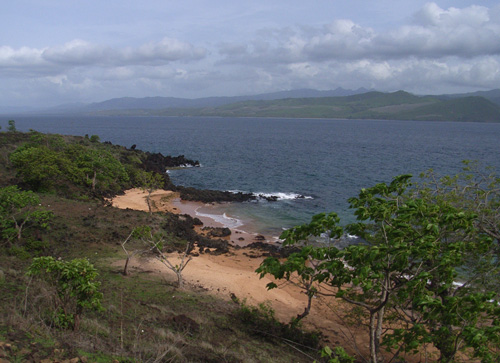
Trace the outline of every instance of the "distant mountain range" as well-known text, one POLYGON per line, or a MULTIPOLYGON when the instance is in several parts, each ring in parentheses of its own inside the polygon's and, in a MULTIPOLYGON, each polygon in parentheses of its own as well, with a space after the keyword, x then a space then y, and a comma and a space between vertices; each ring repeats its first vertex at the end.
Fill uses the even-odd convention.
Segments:
POLYGON ((339 88, 329 91, 322 91, 307 89, 269 93, 249 96, 225 97, 212 97, 193 99, 177 98, 173 97, 117 98, 97 103, 63 105, 43 112, 60 114, 75 113, 94 115, 153 116, 199 116, 315 118, 381 119, 404 120, 465 121, 488 122, 500 122, 500 89, 462 94, 453 94, 433 96, 418 96, 402 91, 387 93, 364 89, 352 90, 339 88))
POLYGON ((72 111, 85 112, 131 110, 137 110, 141 109, 148 110, 157 110, 171 108, 195 108, 216 107, 244 101, 259 100, 274 100, 290 98, 336 97, 353 95, 368 92, 369 90, 362 88, 355 90, 347 90, 342 88, 338 88, 334 90, 323 91, 308 89, 303 89, 277 92, 245 96, 223 97, 211 97, 192 99, 169 97, 153 97, 137 98, 129 97, 115 98, 101 102, 89 104, 71 104, 58 106, 44 111, 45 112, 65 112, 72 111))

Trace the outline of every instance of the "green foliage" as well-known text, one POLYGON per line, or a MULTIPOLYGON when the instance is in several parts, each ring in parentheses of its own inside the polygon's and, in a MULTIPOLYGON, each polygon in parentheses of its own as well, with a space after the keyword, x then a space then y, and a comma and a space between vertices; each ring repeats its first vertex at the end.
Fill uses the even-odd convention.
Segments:
POLYGON ((35 190, 45 190, 51 188, 58 179, 65 179, 65 175, 69 168, 69 161, 64 156, 57 152, 50 149, 43 145, 37 147, 31 146, 26 146, 18 148, 15 152, 10 155, 10 160, 13 166, 17 168, 19 177, 26 183, 30 185, 35 190))
POLYGON ((101 303, 102 295, 99 291, 100 283, 94 280, 98 277, 97 271, 91 263, 86 259, 74 259, 69 261, 57 260, 50 256, 35 258, 28 270, 28 275, 40 278, 55 288, 56 294, 55 298, 54 321, 60 328, 69 328, 78 329, 79 318, 84 310, 98 310, 102 309, 101 303))
POLYGON ((274 311, 269 303, 261 303, 256 306, 247 305, 244 300, 240 305, 237 314, 238 319, 251 329, 253 334, 266 338, 266 340, 273 339, 283 339, 311 348, 317 348, 320 336, 317 332, 306 332, 291 324, 286 324, 282 323, 276 319, 274 311))
POLYGON ((100 137, 97 135, 91 135, 90 140, 92 143, 96 143, 100 142, 100 137))
MULTIPOLYGON (((308 294, 319 296, 333 296, 364 310, 369 320, 370 360, 377 363, 381 358, 381 345, 403 352, 416 352, 421 345, 432 343, 440 352, 442 361, 452 361, 459 350, 472 348, 475 356, 487 361, 497 358, 500 320, 499 309, 493 293, 477 287, 474 283, 481 270, 472 269, 473 274, 459 287, 455 283, 467 268, 470 257, 489 254, 495 244, 491 235, 478 228, 477 214, 472 210, 459 208, 445 198, 432 198, 421 190, 410 189, 410 175, 396 177, 389 185, 383 183, 360 191, 358 197, 349 199, 358 221, 345 227, 345 231, 363 238, 366 243, 348 246, 342 251, 331 245, 322 247, 307 245, 309 238, 327 232, 331 236, 339 236, 342 232, 335 214, 314 216, 311 223, 290 229, 281 236, 287 244, 306 243, 299 252, 293 254, 284 262, 271 257, 264 261, 257 271, 262 276, 270 274, 279 279, 300 281, 308 294), (386 320, 389 311, 407 329, 399 329, 386 320)), ((492 200, 496 189, 490 189, 488 195, 492 200)), ((277 287, 273 282, 267 288, 277 287)))
POLYGON ((342 347, 338 346, 333 350, 327 346, 322 349, 321 354, 322 358, 327 358, 329 363, 353 363, 355 362, 355 358, 346 353, 344 349, 342 347))
POLYGON ((17 246, 13 246, 8 249, 7 250, 8 255, 13 256, 21 260, 27 260, 31 258, 32 257, 30 253, 23 247, 17 246))
POLYGON ((63 186, 67 188, 70 184, 87 187, 91 193, 101 195, 118 191, 128 184, 130 179, 127 170, 114 154, 98 142, 98 138, 92 137, 92 143, 82 144, 68 143, 59 135, 46 135, 36 132, 31 132, 30 142, 16 149, 10 156, 10 160, 17 171, 17 176, 35 190, 51 190, 63 186))
POLYGON ((8 187, 0 188, 0 231, 2 239, 10 243, 15 241, 20 242, 24 231, 26 227, 35 227, 45 229, 49 229, 49 223, 53 216, 52 212, 46 210, 40 206, 40 201, 37 195, 31 191, 25 191, 19 190, 17 186, 10 186, 8 187))
POLYGON ((8 123, 8 131, 11 132, 16 132, 17 130, 15 124, 15 120, 9 120, 8 123))

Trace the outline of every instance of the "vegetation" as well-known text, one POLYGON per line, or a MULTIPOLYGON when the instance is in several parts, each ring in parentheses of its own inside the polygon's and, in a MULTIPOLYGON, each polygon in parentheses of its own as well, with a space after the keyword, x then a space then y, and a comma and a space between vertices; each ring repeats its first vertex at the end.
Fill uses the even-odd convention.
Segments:
POLYGON ((32 191, 20 191, 17 186, 10 186, 8 187, 0 188, 0 231, 2 239, 10 246, 15 240, 18 245, 21 241, 25 228, 32 228, 37 227, 43 229, 49 229, 49 223, 53 216, 51 212, 41 207, 39 197, 32 191))
POLYGON ((285 245, 295 245, 294 252, 286 258, 267 258, 258 270, 261 275, 270 274, 278 280, 268 286, 275 288, 281 280, 294 283, 305 291, 308 298, 304 311, 289 323, 279 322, 269 305, 250 306, 233 296, 233 302, 220 300, 203 293, 203 286, 192 286, 182 289, 182 272, 190 260, 193 246, 201 253, 227 253, 227 241, 199 236, 193 229, 200 222, 187 216, 110 208, 105 198, 126 188, 137 187, 153 190, 170 180, 159 172, 165 165, 151 161, 157 158, 140 151, 100 142, 98 137, 75 137, 9 131, 0 133, 0 280, 0 355, 12 361, 63 360, 78 357, 100 362, 125 361, 235 362, 244 361, 308 362, 313 361, 343 362, 366 361, 379 362, 389 357, 401 361, 411 359, 448 362, 470 359, 492 363, 500 359, 500 292, 498 287, 500 219, 500 178, 468 162, 462 174, 439 179, 431 170, 417 183, 408 176, 396 177, 393 182, 364 189, 349 201, 359 221, 343 227, 334 213, 315 216, 310 223, 284 232, 285 245), (335 341, 332 348, 322 347, 322 333, 302 331, 302 324, 318 299, 341 301, 339 311, 347 327, 353 322, 365 327, 370 349, 360 347, 356 360, 335 341), (127 263, 135 256, 160 259, 176 274, 156 275, 127 263), (341 250, 333 244, 319 244, 313 236, 328 235, 331 240, 345 233, 360 235, 364 242, 341 250), (181 259, 170 259, 178 253, 181 259))
MULTIPOLYGON (((279 280, 293 281, 303 287, 309 296, 340 299, 353 307, 358 320, 366 322, 370 341, 369 360, 374 363, 383 361, 382 345, 396 356, 408 353, 416 353, 433 348, 439 350, 438 361, 453 362, 464 354, 474 356, 484 362, 494 362, 500 360, 500 310, 498 293, 485 288, 483 280, 490 280, 490 285, 498 283, 498 253, 499 201, 498 178, 470 173, 474 170, 468 167, 463 174, 452 178, 432 179, 414 188, 410 188, 410 176, 405 175, 396 178, 388 185, 381 183, 371 188, 363 189, 358 196, 349 200, 359 221, 343 228, 339 226, 339 220, 335 213, 316 215, 309 224, 296 227, 284 232, 282 236, 286 245, 304 243, 302 249, 284 261, 272 257, 265 260, 257 271, 262 276, 270 274, 279 280), (326 232, 331 237, 338 237, 343 233, 356 234, 366 242, 340 250, 331 245, 319 246, 308 243, 312 236, 318 236, 326 232), (478 200, 484 201, 479 207, 478 200)), ((278 287, 275 283, 269 283, 268 288, 278 287)))
POLYGON ((111 110, 97 112, 106 115, 120 114, 133 115, 184 116, 257 117, 314 118, 372 119, 387 120, 459 121, 482 122, 500 122, 500 106, 487 98, 475 95, 449 99, 444 97, 432 96, 416 96, 403 91, 398 91, 393 93, 371 92, 349 96, 339 97, 291 98, 266 101, 244 101, 216 107, 192 108, 142 109, 111 110))
POLYGON ((56 289, 52 297, 54 300, 54 322, 56 327, 78 330, 80 323, 80 317, 85 309, 92 309, 97 310, 102 309, 101 303, 102 295, 99 291, 100 283, 94 280, 98 277, 97 271, 91 263, 86 259, 74 259, 70 261, 55 260, 52 256, 34 258, 28 270, 28 275, 40 278, 56 289))
POLYGON ((95 141, 84 139, 77 143, 68 143, 61 135, 46 135, 36 132, 31 132, 29 142, 18 148, 10 155, 10 161, 17 171, 17 176, 28 186, 35 191, 64 190, 70 185, 89 188, 89 194, 101 196, 117 192, 130 185, 130 177, 133 176, 134 169, 127 171, 124 166, 119 160, 119 150, 110 150, 95 141))
MULTIPOLYGON (((99 142, 97 138, 47 135, 29 132, 0 132, 0 188, 1 193, 0 284, 0 358, 11 361, 64 361, 79 357, 81 361, 98 362, 152 362, 156 361, 199 362, 248 361, 307 362, 320 357, 316 347, 310 348, 299 346, 299 350, 308 350, 307 356, 290 346, 298 344, 285 339, 277 329, 272 340, 267 336, 255 334, 241 318, 241 306, 206 294, 204 286, 191 286, 185 289, 177 289, 177 276, 173 274, 158 275, 142 268, 129 266, 127 277, 122 274, 123 264, 127 257, 121 246, 134 226, 143 226, 159 233, 164 243, 150 246, 158 249, 140 257, 147 258, 179 252, 182 256, 195 242, 201 250, 227 252, 227 242, 199 237, 194 231, 194 224, 200 222, 185 216, 110 208, 104 197, 125 188, 141 186, 140 171, 155 172, 166 169, 160 156, 99 142), (114 165, 115 174, 97 166, 103 160, 114 165), (21 238, 18 242, 15 220, 22 227, 21 238), (37 159, 21 156, 26 152, 41 156, 37 159), (46 213, 47 219, 36 219, 37 213, 46 213), (33 170, 38 177, 31 179, 28 170, 33 170), (94 169, 96 183, 93 189, 94 169), (106 159, 111 154, 114 161, 106 159), (57 162, 51 167, 51 159, 57 162)), ((124 246, 129 251, 144 250, 145 245, 139 240, 131 238, 124 246)), ((183 263, 172 263, 173 267, 185 266, 190 254, 183 263)), ((178 162, 185 163, 186 158, 179 158, 178 162)), ((169 183, 166 173, 163 180, 169 183)))
POLYGON ((183 282, 182 273, 185 268, 191 259, 188 253, 192 250, 192 246, 189 242, 185 243, 186 246, 183 252, 179 253, 177 258, 178 262, 174 262, 174 260, 162 252, 168 242, 164 232, 160 231, 153 233, 151 227, 147 226, 140 226, 135 228, 122 244, 122 246, 127 256, 123 272, 124 276, 128 274, 127 268, 131 258, 137 254, 145 255, 149 253, 152 253, 156 259, 157 259, 170 270, 176 274, 177 280, 176 287, 183 288, 183 282), (133 238, 141 242, 142 248, 137 249, 133 253, 129 253, 125 246, 126 244, 131 238, 133 238))

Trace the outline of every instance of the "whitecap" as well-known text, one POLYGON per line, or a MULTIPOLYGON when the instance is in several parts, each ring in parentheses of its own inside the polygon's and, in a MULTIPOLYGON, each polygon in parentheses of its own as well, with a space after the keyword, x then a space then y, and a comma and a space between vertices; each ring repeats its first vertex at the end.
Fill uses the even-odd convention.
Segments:
POLYGON ((195 211, 196 216, 209 218, 213 220, 218 223, 222 224, 225 227, 229 228, 233 228, 233 229, 243 225, 242 221, 236 218, 230 217, 225 213, 221 214, 223 215, 218 214, 200 213, 197 208, 195 211))
POLYGON ((254 193, 252 194, 258 198, 275 198, 278 200, 286 200, 307 199, 313 199, 313 197, 295 193, 278 192, 276 193, 254 193))

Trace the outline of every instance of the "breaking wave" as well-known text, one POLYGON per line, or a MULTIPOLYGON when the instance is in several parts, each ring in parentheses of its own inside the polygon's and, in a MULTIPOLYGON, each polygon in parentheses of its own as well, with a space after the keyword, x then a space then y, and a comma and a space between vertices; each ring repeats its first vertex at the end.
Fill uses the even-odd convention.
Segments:
POLYGON ((199 212, 197 208, 195 211, 197 217, 204 217, 209 218, 213 220, 218 223, 222 224, 225 227, 234 229, 243 225, 242 221, 236 218, 230 217, 225 213, 221 214, 215 214, 205 213, 199 212))

